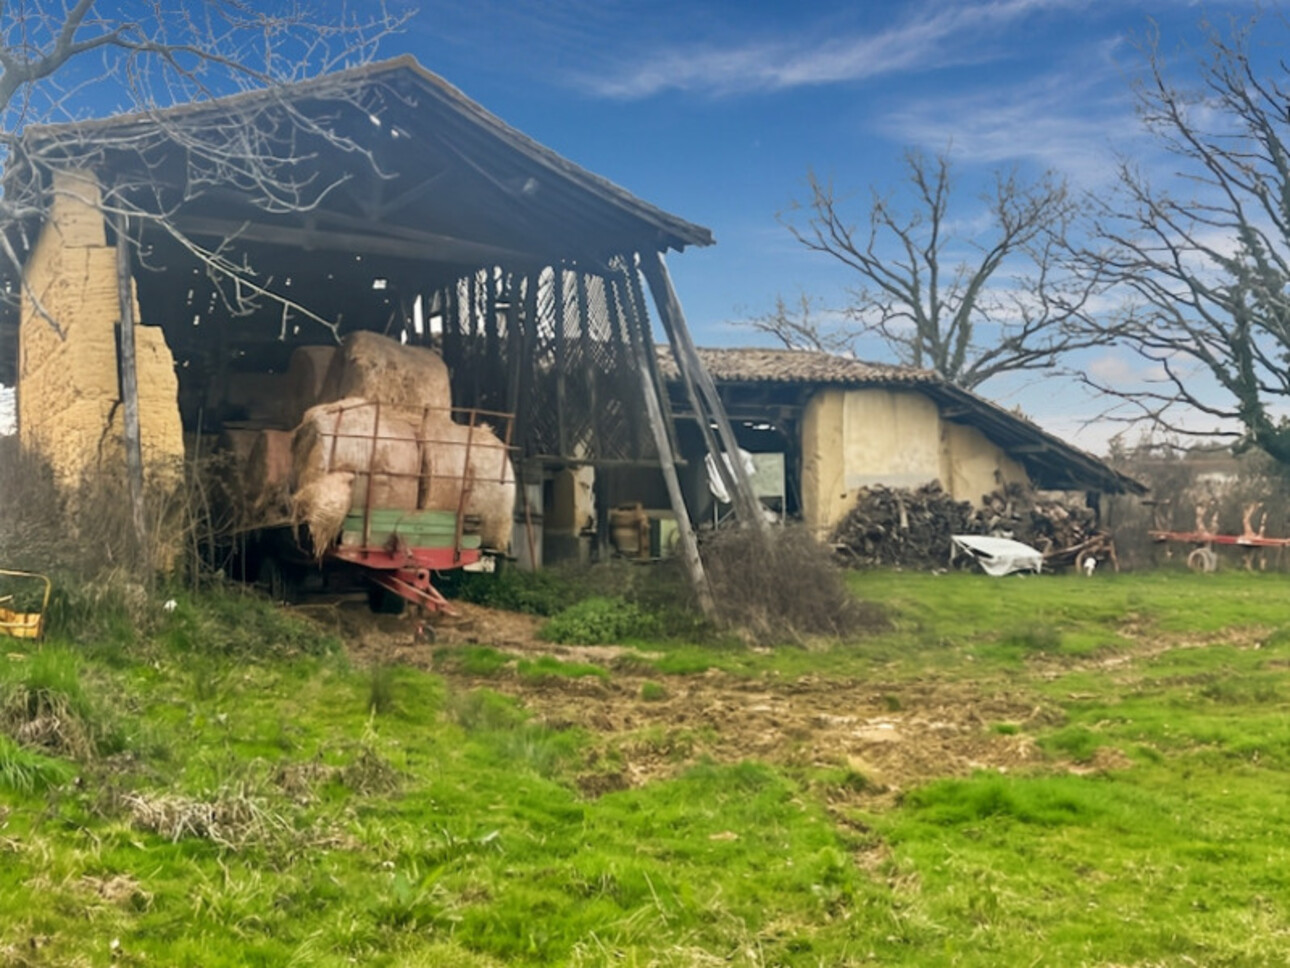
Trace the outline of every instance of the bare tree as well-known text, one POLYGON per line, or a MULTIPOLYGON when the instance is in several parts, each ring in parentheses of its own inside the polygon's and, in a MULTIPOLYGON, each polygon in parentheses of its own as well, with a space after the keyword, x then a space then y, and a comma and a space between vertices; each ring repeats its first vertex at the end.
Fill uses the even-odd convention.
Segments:
POLYGON ((933 369, 954 383, 970 389, 1002 373, 1052 368, 1069 351, 1104 342, 1104 337, 1086 327, 1091 300, 1101 290, 1101 278, 1070 259, 1068 237, 1079 211, 1064 182, 1051 172, 1027 182, 1014 171, 996 172, 991 188, 980 197, 988 217, 983 227, 950 211, 954 186, 950 159, 944 152, 931 158, 913 150, 906 153, 908 211, 902 209, 892 196, 873 191, 866 218, 855 222, 831 183, 808 175, 809 198, 794 204, 782 221, 806 248, 831 256, 856 274, 845 324, 830 332, 780 301, 775 312, 753 323, 793 347, 852 348, 865 337, 878 337, 901 363, 933 369))
MULTIPOLYGON (((288 305, 290 301, 255 280, 253 269, 226 258, 222 245, 196 242, 168 217, 177 204, 207 192, 232 189, 266 212, 307 211, 337 186, 319 180, 300 145, 305 137, 319 138, 359 156, 362 146, 297 111, 287 99, 253 98, 215 124, 176 108, 251 90, 268 91, 370 60, 381 40, 400 27, 407 16, 391 13, 382 2, 364 3, 360 15, 320 20, 309 5, 293 0, 55 0, 40 4, 0 2, 0 146, 7 172, 0 201, 0 262, 14 280, 20 278, 21 247, 32 243, 25 230, 47 210, 53 186, 48 173, 59 168, 97 169, 108 155, 135 154, 151 177, 118 180, 102 186, 104 215, 128 219, 134 241, 141 221, 161 226, 201 260, 233 305, 244 309, 255 299, 269 297, 288 305), (164 143, 181 150, 185 169, 164 179, 156 170, 158 150, 164 143), (137 126, 95 126, 95 117, 123 113, 136 115, 137 126)), ((317 91, 318 97, 344 101, 350 93, 340 86, 317 91)), ((45 314, 56 331, 60 322, 45 314)))
POLYGON ((1126 293, 1123 312, 1104 326, 1158 371, 1157 379, 1143 390, 1087 382, 1135 406, 1135 415, 1174 433, 1202 433, 1188 416, 1213 417, 1216 428, 1203 430, 1204 436, 1226 436, 1239 445, 1258 445, 1281 463, 1290 463, 1290 430, 1282 415, 1290 401, 1290 117, 1290 68, 1283 60, 1265 74, 1252 60, 1251 40, 1257 23, 1260 43, 1273 40, 1270 28, 1286 24, 1264 20, 1234 26, 1227 34, 1208 25, 1206 45, 1195 57, 1195 83, 1184 87, 1174 83, 1155 34, 1144 43, 1145 76, 1136 88, 1141 121, 1175 163, 1177 192, 1158 187, 1133 164, 1121 164, 1118 193, 1100 209, 1099 230, 1112 246, 1091 259, 1111 274, 1126 293))

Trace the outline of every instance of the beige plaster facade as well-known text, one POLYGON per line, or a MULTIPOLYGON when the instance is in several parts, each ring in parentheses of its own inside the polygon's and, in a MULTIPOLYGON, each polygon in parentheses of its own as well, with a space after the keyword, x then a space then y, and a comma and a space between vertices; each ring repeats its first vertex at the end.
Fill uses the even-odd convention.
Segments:
POLYGON ((915 391, 867 388, 859 389, 827 389, 817 392, 807 404, 801 425, 802 463, 802 513, 807 526, 823 537, 852 507, 860 490, 875 484, 913 488, 937 479, 952 497, 979 505, 983 496, 1007 483, 1028 481, 1025 469, 975 428, 944 420, 933 400, 915 391))
MULTIPOLYGON (((76 486, 87 473, 123 465, 123 421, 118 365, 116 326, 119 315, 115 247, 108 246, 98 186, 91 174, 59 173, 54 178, 54 202, 24 272, 26 285, 64 332, 61 338, 30 296, 23 300, 19 339, 18 412, 19 430, 24 446, 46 456, 63 485, 76 486)), ((183 456, 183 437, 177 401, 178 385, 173 358, 160 329, 136 324, 135 329, 142 448, 146 470, 152 483, 170 483, 183 456)))

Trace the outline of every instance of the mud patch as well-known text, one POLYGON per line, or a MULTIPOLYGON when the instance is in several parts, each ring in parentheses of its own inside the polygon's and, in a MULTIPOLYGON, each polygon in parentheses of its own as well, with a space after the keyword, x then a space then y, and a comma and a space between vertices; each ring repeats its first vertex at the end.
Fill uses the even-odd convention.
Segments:
POLYGON ((728 764, 753 759, 791 769, 804 778, 836 815, 850 806, 878 807, 895 803, 903 791, 934 779, 986 770, 1003 772, 1058 768, 1090 772, 1129 766, 1123 757, 1102 756, 1082 765, 1054 763, 1028 735, 1064 721, 1065 714, 1053 701, 1005 686, 934 679, 894 682, 840 680, 809 676, 784 680, 774 673, 752 678, 712 670, 691 676, 662 676, 641 664, 642 654, 634 649, 553 645, 536 637, 542 619, 459 603, 460 615, 438 620, 435 645, 415 642, 413 620, 367 615, 347 637, 356 663, 401 662, 436 671, 458 692, 484 687, 509 695, 551 728, 583 728, 594 738, 576 781, 582 793, 591 798, 671 777, 702 759, 728 764), (549 655, 564 662, 589 663, 612 669, 612 677, 521 676, 510 664, 487 676, 470 675, 441 650, 451 645, 481 645, 521 659, 549 655), (645 690, 641 686, 661 681, 665 689, 645 690))

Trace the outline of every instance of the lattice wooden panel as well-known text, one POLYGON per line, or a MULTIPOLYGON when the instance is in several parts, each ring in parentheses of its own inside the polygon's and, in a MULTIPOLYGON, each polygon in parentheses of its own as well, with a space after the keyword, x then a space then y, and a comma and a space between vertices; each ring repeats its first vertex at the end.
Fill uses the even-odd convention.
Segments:
POLYGON ((607 277, 558 266, 524 278, 497 270, 465 276, 443 295, 443 352, 453 374, 454 401, 459 405, 499 411, 516 410, 516 441, 524 455, 587 461, 653 461, 658 458, 648 429, 630 340, 632 328, 650 325, 638 295, 622 275, 607 277))

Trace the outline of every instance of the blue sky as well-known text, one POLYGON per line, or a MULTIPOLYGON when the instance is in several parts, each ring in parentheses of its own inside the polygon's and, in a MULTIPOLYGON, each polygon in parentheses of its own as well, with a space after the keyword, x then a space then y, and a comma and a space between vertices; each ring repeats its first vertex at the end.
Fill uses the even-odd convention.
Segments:
MULTIPOLYGON (((670 265, 683 303, 701 344, 736 345, 759 341, 737 321, 770 308, 775 297, 805 291, 830 306, 844 303, 848 270, 796 244, 776 217, 804 193, 804 176, 812 168, 864 202, 870 186, 897 186, 905 147, 951 151, 959 176, 960 218, 974 217, 976 186, 998 167, 1017 165, 1025 173, 1057 168, 1079 189, 1107 188, 1117 154, 1147 165, 1163 164, 1136 124, 1130 86, 1142 63, 1135 43, 1156 23, 1167 52, 1198 41, 1200 19, 1246 18, 1256 10, 1253 3, 1095 2, 1088 0, 964 0, 791 4, 766 0, 632 3, 609 0, 481 0, 468 4, 428 0, 388 52, 407 51, 513 125, 574 160, 660 206, 713 229, 718 245, 671 256, 670 265)), ((1104 408, 1072 383, 1004 378, 981 387, 983 393, 1098 451, 1118 426, 1084 424, 1104 408)), ((1122 352, 1085 355, 1080 364, 1126 382, 1139 375, 1122 352)))
MULTIPOLYGON (((407 29, 382 47, 382 57, 407 52, 508 122, 559 152, 665 209, 712 228, 718 244, 670 257, 672 273, 697 339, 708 346, 764 342, 737 321, 770 308, 777 294, 808 293, 827 306, 841 306, 850 280, 844 267, 800 247, 776 218, 802 193, 809 168, 864 202, 871 187, 898 185, 900 156, 906 147, 951 151, 959 177, 957 218, 970 219, 980 211, 974 193, 995 168, 1015 165, 1029 174, 1056 167, 1080 190, 1107 188, 1117 153, 1149 166, 1162 163, 1134 119, 1130 83, 1141 67, 1134 41, 1158 23, 1166 51, 1198 40, 1200 18, 1248 17, 1256 6, 1245 2, 1198 4, 1160 0, 946 0, 940 2, 668 0, 422 0, 407 29)), ((1091 449, 1101 450, 1116 426, 1088 421, 1104 408, 1071 382, 1002 378, 980 391, 1091 449)), ((1130 382, 1141 375, 1122 352, 1087 354, 1079 363, 1105 376, 1130 382)), ((884 350, 875 344, 865 355, 880 360, 884 350)))

